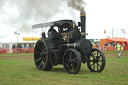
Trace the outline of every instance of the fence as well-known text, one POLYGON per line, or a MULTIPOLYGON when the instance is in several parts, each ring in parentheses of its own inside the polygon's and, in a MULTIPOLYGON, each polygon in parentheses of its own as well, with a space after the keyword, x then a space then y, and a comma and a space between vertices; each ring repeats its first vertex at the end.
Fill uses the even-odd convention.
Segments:
MULTIPOLYGON (((13 53, 15 54, 20 53, 34 53, 34 48, 23 48, 25 49, 21 48, 18 48, 18 51, 17 48, 0 48, 0 54, 13 53)), ((104 51, 116 51, 116 47, 110 46, 103 46, 105 47, 100 48, 102 47, 97 47, 100 49, 104 51)), ((123 48, 122 47, 122 51, 128 50, 128 46, 127 46, 123 48)))
POLYGON ((16 49, 18 48, 0 48, 0 54, 12 53, 16 54, 19 53, 33 53, 34 52, 34 48, 23 48, 25 49, 21 48, 16 49))

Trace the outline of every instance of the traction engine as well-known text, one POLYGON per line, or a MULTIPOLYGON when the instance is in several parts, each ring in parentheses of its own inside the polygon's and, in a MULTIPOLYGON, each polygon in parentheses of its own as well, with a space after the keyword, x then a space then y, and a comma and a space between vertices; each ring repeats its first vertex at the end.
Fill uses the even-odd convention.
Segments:
POLYGON ((87 65, 88 69, 92 72, 102 72, 105 66, 105 57, 102 51, 98 49, 94 48, 92 48, 92 45, 90 41, 86 39, 86 32, 85 28, 86 24, 86 16, 85 12, 83 13, 81 13, 81 22, 78 22, 78 27, 76 24, 73 20, 59 20, 57 21, 44 23, 36 24, 31 27, 36 28, 50 27, 48 31, 48 35, 47 38, 44 31, 42 34, 42 35, 41 39, 37 41, 35 46, 34 53, 34 60, 36 68, 40 70, 47 71, 51 70, 53 66, 60 64, 64 66, 64 69, 67 73, 72 74, 77 74, 79 71, 81 67, 81 63, 87 63, 87 65))

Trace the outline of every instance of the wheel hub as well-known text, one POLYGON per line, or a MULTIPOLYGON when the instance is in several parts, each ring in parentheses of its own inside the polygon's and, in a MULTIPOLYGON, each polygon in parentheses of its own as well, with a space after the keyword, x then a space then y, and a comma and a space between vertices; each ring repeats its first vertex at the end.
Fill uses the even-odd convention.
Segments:
POLYGON ((95 63, 99 62, 98 58, 95 59, 94 57, 93 62, 95 63))
POLYGON ((40 53, 40 57, 44 56, 44 52, 43 51, 40 53))

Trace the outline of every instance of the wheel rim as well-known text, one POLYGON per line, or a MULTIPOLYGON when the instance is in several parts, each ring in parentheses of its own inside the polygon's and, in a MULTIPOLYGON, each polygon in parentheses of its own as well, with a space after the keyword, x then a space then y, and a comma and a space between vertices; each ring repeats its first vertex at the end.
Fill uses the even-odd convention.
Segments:
POLYGON ((98 49, 93 49, 89 57, 89 59, 87 63, 89 70, 93 72, 100 72, 104 69, 105 65, 105 57, 103 53, 101 53, 103 52, 98 49))
POLYGON ((43 40, 40 39, 39 42, 38 40, 35 46, 34 53, 34 58, 35 64, 37 68, 37 69, 42 70, 44 70, 45 67, 47 62, 48 54, 48 49, 46 45, 43 40))
POLYGON ((70 49, 66 51, 63 57, 63 63, 65 71, 70 74, 77 74, 79 72, 81 65, 81 59, 80 55, 78 51, 74 49, 70 49))

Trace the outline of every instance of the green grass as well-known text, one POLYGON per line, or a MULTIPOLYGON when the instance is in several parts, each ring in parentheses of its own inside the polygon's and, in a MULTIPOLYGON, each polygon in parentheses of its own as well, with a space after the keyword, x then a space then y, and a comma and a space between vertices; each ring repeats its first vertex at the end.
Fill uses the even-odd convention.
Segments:
POLYGON ((106 57, 106 65, 104 70, 100 73, 94 73, 89 71, 86 65, 87 64, 82 64, 81 68, 78 74, 74 75, 68 74, 64 71, 64 69, 62 65, 54 66, 52 70, 50 71, 43 71, 37 70, 34 64, 33 55, 34 54, 0 54, 0 85, 128 85, 128 51, 126 51, 122 52, 122 58, 117 58, 118 53, 116 51, 114 52, 110 52, 106 51, 108 52, 104 52, 106 57))
POLYGON ((23 55, 21 56, 26 55, 34 55, 31 53, 26 53, 16 54, 10 53, 8 54, 0 54, 0 56, 16 56, 23 55))

